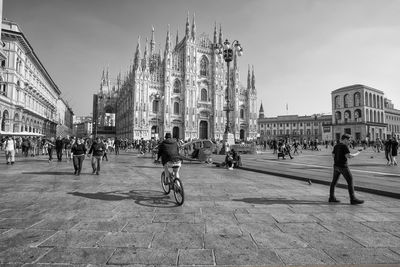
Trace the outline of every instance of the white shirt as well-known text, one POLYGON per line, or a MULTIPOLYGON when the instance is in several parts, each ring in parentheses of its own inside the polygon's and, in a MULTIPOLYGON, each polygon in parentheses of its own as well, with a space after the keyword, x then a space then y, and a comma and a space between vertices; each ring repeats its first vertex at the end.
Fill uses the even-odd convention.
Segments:
POLYGON ((5 149, 6 151, 10 151, 14 150, 14 141, 13 139, 9 139, 4 142, 5 149))

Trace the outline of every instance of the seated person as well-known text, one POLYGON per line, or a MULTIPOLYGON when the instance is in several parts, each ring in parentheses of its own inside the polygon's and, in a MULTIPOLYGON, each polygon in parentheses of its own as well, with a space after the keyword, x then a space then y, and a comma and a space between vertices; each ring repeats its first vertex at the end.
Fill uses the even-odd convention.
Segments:
POLYGON ((228 151, 225 158, 225 167, 226 165, 228 169, 231 170, 233 169, 233 165, 234 161, 232 152, 230 151, 228 151))
POLYGON ((198 158, 199 156, 200 149, 199 148, 195 148, 191 156, 193 157, 191 158, 198 158))
POLYGON ((241 159, 240 155, 233 149, 231 149, 231 152, 233 160, 233 164, 235 168, 242 166, 241 159))

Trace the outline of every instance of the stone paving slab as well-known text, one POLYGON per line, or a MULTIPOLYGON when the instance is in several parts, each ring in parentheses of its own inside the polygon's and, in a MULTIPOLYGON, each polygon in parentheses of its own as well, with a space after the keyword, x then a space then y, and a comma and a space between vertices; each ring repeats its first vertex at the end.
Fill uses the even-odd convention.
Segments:
POLYGON ((360 248, 348 249, 338 248, 334 248, 326 251, 326 253, 332 257, 335 261, 341 264, 368 264, 372 263, 376 264, 391 263, 399 263, 400 259, 400 255, 393 252, 386 248, 370 249, 372 248, 360 248))
POLYGON ((400 216, 399 212, 400 200, 358 192, 359 197, 366 201, 362 206, 349 205, 347 191, 343 189, 337 189, 337 197, 344 201, 337 205, 327 203, 328 187, 274 176, 240 170, 231 171, 211 165, 195 164, 183 164, 181 175, 185 190, 185 204, 177 207, 172 196, 163 194, 160 187, 161 166, 152 164, 150 159, 137 157, 134 153, 124 153, 117 157, 110 155, 108 162, 103 162, 101 175, 97 176, 90 173, 90 162, 85 160, 83 175, 73 177, 71 162, 50 163, 39 158, 28 162, 20 161, 12 169, 0 163, 0 172, 5 174, 0 179, 0 266, 122 266, 251 266, 319 265, 328 266, 345 264, 384 263, 400 266, 400 216), (36 168, 32 172, 33 162, 36 168))
POLYGON ((90 264, 95 265, 106 264, 108 260, 111 256, 114 250, 115 249, 99 248, 69 248, 62 247, 58 248, 53 249, 43 257, 39 259, 38 263, 56 264, 54 263, 60 264, 58 263, 65 264, 90 264))

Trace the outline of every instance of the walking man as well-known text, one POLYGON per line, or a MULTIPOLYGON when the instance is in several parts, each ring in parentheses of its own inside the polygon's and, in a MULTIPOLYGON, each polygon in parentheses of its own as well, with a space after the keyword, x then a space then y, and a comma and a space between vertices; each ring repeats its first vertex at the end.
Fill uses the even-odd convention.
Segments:
POLYGON ((56 152, 58 161, 60 162, 62 161, 62 157, 63 153, 64 143, 61 137, 62 136, 59 136, 56 141, 55 144, 56 152))
POLYGON ((3 145, 3 146, 5 150, 6 161, 7 165, 9 164, 13 165, 15 162, 15 142, 12 137, 13 136, 8 136, 6 140, 3 145))
POLYGON ((92 145, 88 153, 89 158, 91 153, 92 154, 91 165, 92 163, 93 174, 99 175, 100 169, 100 164, 102 160, 102 158, 106 149, 105 145, 104 144, 101 140, 100 137, 96 137, 96 140, 92 145))
POLYGON ((347 134, 341 136, 341 141, 335 146, 333 150, 332 155, 334 159, 333 175, 333 179, 330 186, 330 193, 329 202, 337 203, 340 202, 335 196, 334 190, 339 178, 340 174, 342 174, 346 180, 348 185, 348 190, 350 198, 350 204, 355 205, 364 203, 364 201, 356 198, 354 190, 353 178, 347 163, 347 158, 352 158, 360 154, 361 149, 357 152, 353 154, 350 153, 348 146, 349 145, 351 136, 347 134))
POLYGON ((80 175, 82 168, 83 162, 85 158, 86 148, 84 144, 83 143, 81 138, 77 138, 77 139, 76 143, 73 144, 71 148, 71 157, 73 161, 74 171, 75 169, 74 174, 78 176, 80 175))

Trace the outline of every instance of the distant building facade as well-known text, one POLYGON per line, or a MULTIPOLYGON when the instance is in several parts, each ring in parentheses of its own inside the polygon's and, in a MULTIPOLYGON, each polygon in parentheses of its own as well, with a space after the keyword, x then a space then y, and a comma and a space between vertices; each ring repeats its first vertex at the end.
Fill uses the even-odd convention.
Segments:
MULTIPOLYGON (((140 38, 137 46, 134 61, 126 77, 121 83, 118 92, 116 115, 116 135, 121 138, 138 139, 142 138, 147 139, 163 136, 166 132, 170 132, 174 138, 187 139, 208 138, 223 139, 226 124, 227 66, 222 56, 215 53, 214 45, 223 42, 221 27, 218 34, 215 26, 212 40, 206 33, 198 35, 194 17, 191 26, 187 17, 184 39, 179 39, 177 33, 175 45, 172 46, 170 32, 168 28, 165 45, 164 54, 156 50, 156 45, 153 28, 150 41, 146 41, 143 55, 141 51, 140 38)), ((235 52, 231 63, 229 92, 231 107, 231 128, 235 138, 244 140, 255 139, 257 135, 257 120, 256 107, 257 93, 255 85, 254 67, 251 74, 249 66, 246 88, 240 84, 238 57, 235 52)))
POLYGON ((2 20, 2 40, 5 44, 4 49, 7 59, 2 62, 2 79, 0 93, 0 119, 1 131, 6 132, 24 132, 39 133, 48 136, 56 136, 56 130, 58 122, 57 111, 57 103, 60 98, 61 92, 35 53, 32 47, 18 25, 14 22, 2 20))
POLYGON ((355 140, 365 140, 366 138, 370 141, 374 141, 378 138, 382 139, 386 139, 386 130, 387 126, 385 113, 384 100, 384 92, 374 88, 359 84, 347 86, 332 91, 332 119, 334 139, 339 140, 341 135, 345 133, 352 135, 355 140))
POLYGON ((305 140, 332 141, 332 125, 331 120, 332 116, 330 115, 319 114, 307 116, 288 115, 273 117, 264 117, 263 105, 261 104, 259 115, 258 124, 260 136, 260 141, 264 141, 284 139, 294 140, 294 139, 301 142, 305 140))
POLYGON ((111 80, 109 77, 109 71, 107 70, 106 74, 103 70, 100 86, 98 93, 93 95, 93 136, 112 137, 116 137, 116 116, 118 92, 120 80, 120 76, 118 76, 117 84, 111 82, 111 80))
MULTIPOLYGON (((5 92, 6 82, 5 83, 4 72, 6 63, 7 55, 4 50, 3 48, 5 45, 5 44, 1 39, 1 28, 3 27, 0 27, 0 93, 5 92)), ((0 23, 3 19, 2 15, 3 5, 3 0, 0 0, 0 23)))
POLYGON ((395 137, 400 138, 400 110, 394 108, 392 101, 386 98, 384 100, 385 116, 387 125, 387 129, 386 134, 387 134, 387 138, 391 137, 395 137))
POLYGON ((66 101, 60 98, 57 102, 57 115, 58 121, 56 129, 56 135, 59 136, 65 137, 67 136, 71 136, 73 132, 73 112, 71 108, 66 101))
POLYGON ((93 129, 92 116, 74 116, 73 125, 73 130, 72 135, 80 138, 85 137, 91 137, 92 135, 93 129))
POLYGON ((261 139, 266 140, 284 138, 305 139, 320 140, 324 141, 339 140, 344 133, 351 134, 356 141, 363 141, 374 142, 378 138, 385 140, 393 136, 400 138, 400 110, 394 108, 392 101, 384 97, 384 92, 380 90, 359 84, 339 88, 331 92, 332 106, 332 115, 324 115, 300 116, 294 115, 280 116, 268 118, 264 118, 264 110, 261 103, 259 114, 258 125, 261 139))

